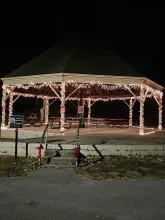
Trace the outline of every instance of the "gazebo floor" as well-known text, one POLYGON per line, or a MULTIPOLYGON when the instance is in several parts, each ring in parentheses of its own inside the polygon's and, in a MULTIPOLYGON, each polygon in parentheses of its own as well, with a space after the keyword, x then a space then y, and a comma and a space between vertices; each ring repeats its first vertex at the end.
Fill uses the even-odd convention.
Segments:
MULTIPOLYGON (((80 129, 80 144, 86 144, 84 145, 93 144, 108 144, 112 143, 117 145, 118 144, 165 144, 165 129, 164 129, 160 131, 156 129, 145 128, 145 135, 139 135, 139 130, 137 127, 127 128, 114 128, 104 127, 96 128, 92 127, 94 128, 84 128, 80 129)), ((75 142, 76 140, 76 136, 77 130, 76 128, 66 129, 64 135, 61 135, 59 129, 50 129, 49 127, 48 132, 48 142, 52 144, 53 143, 66 143, 66 144, 70 143, 70 144, 75 142)), ((33 143, 40 142, 44 128, 43 126, 41 127, 25 127, 21 129, 19 129, 19 141, 28 143, 33 143)), ((14 129, 5 128, 7 129, 1 131, 1 138, 7 140, 13 140, 14 138, 14 129)))

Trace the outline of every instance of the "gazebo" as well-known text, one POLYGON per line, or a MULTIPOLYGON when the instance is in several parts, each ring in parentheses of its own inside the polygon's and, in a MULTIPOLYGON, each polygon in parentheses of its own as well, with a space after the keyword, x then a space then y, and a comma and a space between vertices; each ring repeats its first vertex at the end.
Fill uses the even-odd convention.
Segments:
POLYGON ((3 84, 2 111, 2 128, 6 127, 6 101, 9 97, 9 116, 13 115, 13 104, 20 96, 27 97, 35 97, 43 99, 43 104, 45 111, 45 123, 48 123, 49 119, 49 107, 55 100, 59 99, 61 102, 60 111, 61 115, 60 122, 60 129, 61 133, 64 133, 65 115, 65 103, 70 100, 80 100, 80 96, 88 107, 88 125, 90 125, 91 109, 93 103, 99 101, 105 101, 122 100, 129 106, 129 126, 132 127, 133 106, 137 100, 140 104, 139 134, 144 136, 144 106, 146 98, 154 98, 158 105, 158 129, 162 130, 162 105, 163 87, 155 82, 145 77, 139 73, 117 55, 108 49, 106 49, 92 41, 75 43, 71 40, 69 41, 60 43, 38 57, 35 58, 18 69, 2 78, 3 84))

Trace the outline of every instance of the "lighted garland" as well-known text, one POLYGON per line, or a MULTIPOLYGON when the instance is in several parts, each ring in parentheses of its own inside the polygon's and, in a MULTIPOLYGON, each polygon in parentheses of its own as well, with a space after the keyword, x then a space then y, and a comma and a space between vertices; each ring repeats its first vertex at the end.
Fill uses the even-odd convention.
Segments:
MULTIPOLYGON (((60 88, 61 86, 59 83, 45 82, 41 84, 37 84, 31 83, 28 85, 18 84, 17 83, 16 88, 20 89, 24 89, 27 90, 31 88, 40 89, 44 87, 49 87, 50 84, 53 88, 60 88)), ((10 89, 14 87, 9 85, 7 87, 10 89)))
POLYGON ((6 109, 6 87, 4 84, 2 87, 3 90, 2 95, 2 127, 5 127, 5 121, 6 111, 5 113, 6 109))
POLYGON ((148 86, 143 84, 143 86, 147 91, 148 89, 148 93, 149 91, 154 97, 154 95, 159 96, 163 96, 163 92, 159 90, 154 89, 148 86))
POLYGON ((88 127, 90 125, 91 111, 91 99, 89 97, 88 102, 88 127))
POLYGON ((60 124, 60 131, 63 135, 65 130, 65 128, 64 130, 65 118, 65 82, 62 82, 61 85, 61 102, 60 111, 61 115, 60 124))
MULTIPOLYGON (((129 100, 131 97, 130 96, 126 97, 122 97, 108 98, 104 99, 106 98, 90 98, 92 102, 93 101, 102 101, 104 102, 118 100, 129 100)), ((13 96, 19 96, 19 95, 23 97, 33 98, 35 97, 44 99, 48 97, 43 95, 39 95, 27 94, 25 93, 13 92, 13 96)), ((67 101, 68 100, 75 101, 80 100, 80 98, 74 97, 68 97, 67 101)), ((52 96, 47 98, 50 99, 58 99, 56 100, 60 99, 56 96, 52 96)), ((149 97, 147 98, 151 98, 153 96, 150 94, 146 96, 149 97)), ((88 100, 88 98, 83 98, 83 100, 88 100)), ((132 97, 133 98, 131 99, 135 99, 135 97, 132 97)), ((141 96, 137 97, 137 98, 141 98, 139 97, 141 96)))
MULTIPOLYGON (((11 91, 9 98, 9 117, 10 119, 10 115, 11 117, 13 113, 13 95, 11 91)), ((8 121, 8 126, 9 124, 9 119, 8 121)))
POLYGON ((162 130, 162 96, 160 96, 159 110, 158 114, 159 122, 158 129, 161 130, 162 130))
POLYGON ((47 124, 49 121, 49 100, 47 96, 44 101, 45 101, 44 107, 45 107, 44 111, 45 109, 45 123, 47 124))
POLYGON ((145 99, 144 101, 145 95, 145 89, 144 85, 141 85, 140 92, 140 124, 139 133, 140 135, 144 135, 144 103, 145 99))
MULTIPOLYGON (((116 90, 120 89, 127 90, 127 88, 128 87, 131 89, 135 89, 139 90, 141 85, 139 84, 129 84, 128 83, 126 88, 124 85, 125 84, 120 84, 110 85, 104 84, 98 81, 94 81, 87 83, 78 83, 72 80, 70 80, 65 82, 65 86, 71 86, 75 88, 83 88, 88 89, 92 86, 94 85, 98 85, 100 88, 101 89, 108 91, 116 90)), ((61 88, 61 84, 57 83, 47 82, 45 82, 41 84, 37 84, 31 83, 28 85, 17 84, 16 87, 17 88, 19 89, 20 88, 27 90, 31 88, 34 88, 39 89, 44 87, 48 87, 50 85, 55 89, 61 88)), ((152 88, 147 85, 143 84, 143 85, 146 90, 148 89, 148 92, 152 94, 149 95, 155 95, 160 96, 163 94, 162 91, 158 90, 152 88)), ((10 90, 9 91, 14 87, 10 85, 7 85, 6 88, 10 90)), ((36 97, 35 96, 29 94, 29 96, 27 94, 26 97, 36 97)), ((39 97, 43 98, 44 97, 40 95, 39 97)))
POLYGON ((129 126, 132 127, 132 121, 133 109, 133 105, 132 98, 130 99, 129 112, 129 126))

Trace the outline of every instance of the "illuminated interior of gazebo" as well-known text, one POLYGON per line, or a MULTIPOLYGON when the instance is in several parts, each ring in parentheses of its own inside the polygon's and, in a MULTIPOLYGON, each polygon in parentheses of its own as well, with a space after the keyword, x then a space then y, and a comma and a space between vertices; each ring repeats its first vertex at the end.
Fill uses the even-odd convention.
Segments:
POLYGON ((9 118, 13 113, 13 105, 17 100, 20 96, 27 97, 35 97, 43 99, 44 113, 44 123, 48 124, 49 120, 49 107, 54 101, 58 99, 61 101, 60 110, 60 131, 63 135, 65 131, 64 125, 65 123, 65 103, 70 100, 83 100, 83 105, 87 105, 88 109, 88 116, 87 121, 88 127, 90 124, 92 106, 95 102, 100 101, 105 102, 109 101, 118 100, 124 101, 129 108, 129 127, 132 127, 132 123, 133 107, 136 101, 140 103, 139 135, 144 135, 144 110, 145 100, 149 98, 154 98, 158 106, 158 129, 161 130, 162 128, 162 107, 163 87, 154 82, 147 78, 141 77, 136 77, 100 75, 96 75, 63 73, 58 73, 54 74, 47 74, 28 76, 11 77, 2 79, 3 83, 2 112, 2 128, 6 127, 6 102, 9 97, 9 118))

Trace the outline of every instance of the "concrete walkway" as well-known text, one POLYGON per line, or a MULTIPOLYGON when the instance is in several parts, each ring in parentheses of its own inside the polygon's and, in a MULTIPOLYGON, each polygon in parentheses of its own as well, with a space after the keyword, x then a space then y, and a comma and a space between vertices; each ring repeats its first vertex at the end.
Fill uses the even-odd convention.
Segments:
POLYGON ((113 220, 165 220, 165 180, 151 181, 140 180, 136 181, 100 181, 80 180, 73 169, 48 169, 44 168, 38 170, 29 177, 21 178, 0 179, 0 220, 71 220, 92 220, 96 219, 113 220), (30 200, 34 204, 25 204, 25 200, 30 200))

